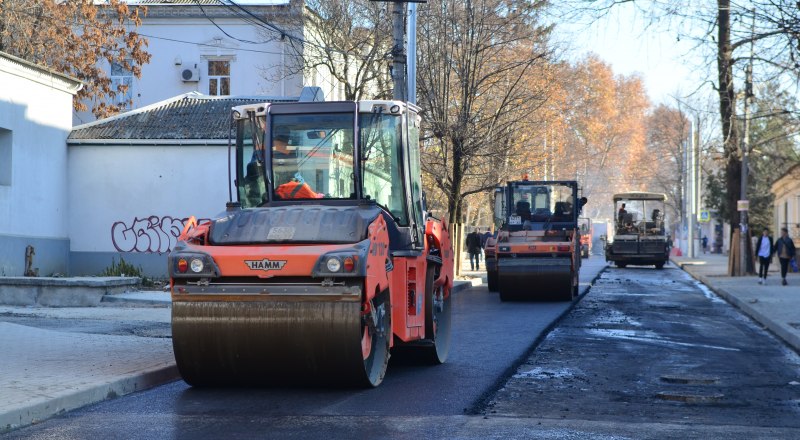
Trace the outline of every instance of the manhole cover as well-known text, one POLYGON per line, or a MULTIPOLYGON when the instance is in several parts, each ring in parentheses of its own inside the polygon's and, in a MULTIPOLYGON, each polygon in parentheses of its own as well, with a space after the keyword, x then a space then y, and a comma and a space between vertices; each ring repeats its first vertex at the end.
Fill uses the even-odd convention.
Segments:
POLYGON ((663 382, 679 384, 714 384, 719 381, 719 377, 700 375, 662 375, 660 378, 663 382))
POLYGON ((669 392, 660 392, 656 394, 656 398, 668 401, 674 401, 693 404, 700 404, 715 403, 719 402, 724 398, 724 394, 717 393, 713 394, 693 394, 669 392))

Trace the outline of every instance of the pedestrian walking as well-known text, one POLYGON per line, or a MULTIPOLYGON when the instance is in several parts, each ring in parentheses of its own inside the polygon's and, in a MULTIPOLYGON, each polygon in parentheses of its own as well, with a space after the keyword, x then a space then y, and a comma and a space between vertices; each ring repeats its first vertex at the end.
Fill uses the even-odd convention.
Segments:
POLYGON ((780 265, 782 281, 782 285, 788 285, 786 278, 787 273, 790 262, 796 255, 796 249, 792 239, 788 236, 788 229, 784 227, 785 228, 781 228, 781 236, 775 241, 775 252, 778 256, 780 265))
POLYGON ((708 245, 708 238, 707 236, 703 236, 701 241, 702 245, 703 254, 706 254, 708 245))
POLYGON ((766 280, 769 266, 771 260, 774 252, 773 239, 769 234, 769 229, 765 228, 758 240, 756 247, 760 265, 759 266, 759 284, 766 284, 766 280))
POLYGON ((476 230, 474 230, 468 234, 466 238, 466 247, 470 257, 471 271, 479 270, 480 261, 481 243, 481 239, 479 235, 476 230))

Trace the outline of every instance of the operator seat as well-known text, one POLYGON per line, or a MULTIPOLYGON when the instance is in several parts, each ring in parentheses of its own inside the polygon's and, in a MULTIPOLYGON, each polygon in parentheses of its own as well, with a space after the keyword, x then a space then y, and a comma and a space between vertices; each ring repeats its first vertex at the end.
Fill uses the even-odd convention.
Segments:
POLYGON ((553 216, 552 217, 552 222, 563 222, 572 220, 570 211, 569 206, 566 202, 561 201, 555 203, 553 216))
POLYGON ((245 197, 249 207, 258 206, 264 202, 265 189, 264 174, 264 166, 262 161, 254 160, 247 164, 246 171, 246 175, 244 178, 245 197))
POLYGON ((515 211, 516 215, 520 216, 523 222, 526 221, 531 221, 532 218, 530 208, 530 203, 525 201, 518 201, 516 204, 516 209, 515 211))

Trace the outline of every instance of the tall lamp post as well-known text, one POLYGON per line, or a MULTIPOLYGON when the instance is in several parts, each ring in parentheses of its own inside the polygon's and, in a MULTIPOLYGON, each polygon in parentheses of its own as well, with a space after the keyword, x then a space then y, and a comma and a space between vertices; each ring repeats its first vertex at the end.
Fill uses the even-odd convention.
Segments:
MULTIPOLYGON (((749 62, 746 68, 744 106, 741 171, 740 202, 737 207, 740 213, 740 227, 739 274, 743 276, 754 272, 749 243, 748 211, 749 207, 747 195, 747 189, 749 168, 748 158, 750 145, 750 102, 753 96, 752 74, 754 50, 753 40, 751 37, 749 62)), ((754 26, 754 13, 753 15, 753 28, 754 26)))

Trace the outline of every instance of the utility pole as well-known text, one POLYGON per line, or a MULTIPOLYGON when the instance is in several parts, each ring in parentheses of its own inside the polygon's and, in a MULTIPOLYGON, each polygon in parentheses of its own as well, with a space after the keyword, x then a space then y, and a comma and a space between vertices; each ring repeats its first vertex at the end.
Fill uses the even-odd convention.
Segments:
MULTIPOLYGON (((749 104, 753 96, 752 73, 754 50, 754 44, 752 36, 754 32, 754 10, 752 10, 753 17, 751 27, 750 54, 748 65, 746 67, 745 91, 744 102, 744 125, 742 143, 741 178, 740 201, 747 201, 747 189, 749 168, 748 159, 749 153, 750 109, 749 104)), ((739 274, 743 276, 749 274, 753 274, 752 261, 750 253, 748 223, 748 203, 741 203, 739 208, 740 214, 740 245, 739 274)))
POLYGON ((686 257, 691 257, 688 236, 689 232, 690 204, 689 199, 690 187, 689 183, 690 177, 689 157, 690 143, 688 139, 684 139, 682 149, 682 178, 681 223, 679 234, 679 247, 686 257))
POLYGON ((417 12, 417 4, 412 2, 408 6, 408 18, 407 33, 408 37, 407 76, 407 87, 408 93, 407 100, 415 105, 417 100, 416 93, 416 61, 417 43, 416 34, 417 12))
MULTIPOLYGON (((694 210, 693 218, 696 229, 699 233, 699 226, 697 226, 698 218, 702 204, 701 195, 702 182, 701 175, 701 160, 700 125, 700 119, 698 115, 695 115, 693 128, 694 164, 693 171, 695 187, 693 194, 694 200, 693 208, 694 210)), ((701 246, 702 233, 698 237, 698 245, 695 249, 695 254, 701 246)))
POLYGON ((696 149, 695 136, 696 128, 694 124, 694 119, 690 123, 690 138, 688 143, 687 162, 686 166, 687 172, 687 192, 686 196, 687 208, 687 253, 689 258, 696 258, 695 238, 696 222, 696 192, 697 188, 695 167, 696 169, 696 149))
POLYGON ((405 12, 406 6, 405 2, 397 1, 392 1, 392 8, 393 36, 393 43, 392 54, 393 58, 392 67, 393 89, 393 99, 403 101, 407 101, 406 66, 405 33, 405 12))

